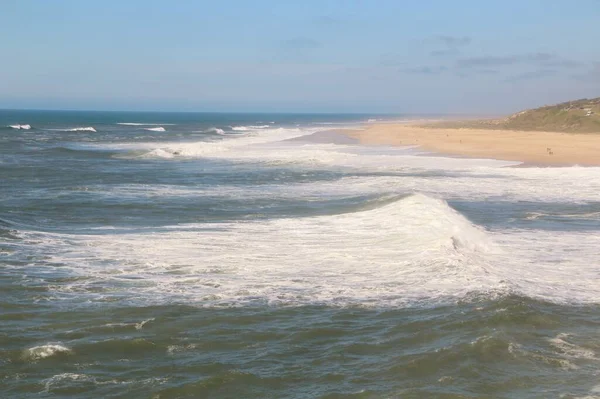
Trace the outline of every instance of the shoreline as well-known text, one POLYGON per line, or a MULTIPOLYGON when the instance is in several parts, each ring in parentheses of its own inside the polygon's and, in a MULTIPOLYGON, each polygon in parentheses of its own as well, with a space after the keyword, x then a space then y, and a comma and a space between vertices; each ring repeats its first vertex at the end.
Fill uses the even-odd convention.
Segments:
POLYGON ((443 155, 522 162, 518 167, 600 166, 600 134, 592 134, 525 131, 426 127, 410 124, 375 124, 367 126, 364 130, 339 130, 339 132, 357 140, 362 145, 418 146, 422 149, 443 155))

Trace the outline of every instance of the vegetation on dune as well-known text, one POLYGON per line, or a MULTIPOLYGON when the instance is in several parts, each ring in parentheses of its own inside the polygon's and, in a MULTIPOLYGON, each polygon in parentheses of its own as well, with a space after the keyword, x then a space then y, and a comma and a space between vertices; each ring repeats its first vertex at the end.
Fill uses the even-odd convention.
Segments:
POLYGON ((428 127, 463 128, 474 128, 527 131, 543 131, 585 133, 600 133, 600 97, 592 99, 583 99, 522 111, 502 119, 498 119, 463 121, 449 121, 428 125, 428 127))

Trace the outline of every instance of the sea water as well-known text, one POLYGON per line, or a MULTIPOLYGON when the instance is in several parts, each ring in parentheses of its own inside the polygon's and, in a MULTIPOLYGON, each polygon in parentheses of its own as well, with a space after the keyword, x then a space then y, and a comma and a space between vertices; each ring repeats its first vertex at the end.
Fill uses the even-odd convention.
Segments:
POLYGON ((151 398, 471 398, 600 397, 600 168, 521 167, 517 162, 446 157, 407 147, 362 146, 334 129, 362 127, 373 115, 320 115, 0 111, 0 396, 8 398, 94 397, 151 398))

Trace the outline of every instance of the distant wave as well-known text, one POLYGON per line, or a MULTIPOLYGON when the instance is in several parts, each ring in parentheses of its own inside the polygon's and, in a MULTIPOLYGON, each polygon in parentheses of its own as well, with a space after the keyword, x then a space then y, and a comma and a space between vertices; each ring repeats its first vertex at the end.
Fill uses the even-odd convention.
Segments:
POLYGON ((85 131, 96 132, 96 129, 93 127, 75 127, 75 128, 55 129, 47 129, 45 130, 56 131, 68 132, 85 131))
POLYGON ((201 132, 206 133, 214 133, 220 135, 225 135, 225 131, 222 129, 214 127, 210 127, 212 128, 207 129, 201 132))
POLYGON ((29 124, 19 125, 21 124, 18 124, 14 125, 9 125, 8 127, 19 130, 27 130, 31 129, 31 126, 29 124))
POLYGON ((173 124, 169 124, 161 123, 163 124, 155 123, 146 123, 128 122, 124 122, 120 123, 115 123, 119 125, 132 126, 151 126, 170 125, 175 125, 173 124))
POLYGON ((47 344, 33 347, 26 350, 22 353, 22 359, 33 362, 49 357, 61 354, 71 354, 72 350, 69 348, 59 344, 47 344))
POLYGON ((165 132, 165 128, 160 126, 159 127, 149 128, 144 128, 144 130, 151 131, 161 132, 165 132))
POLYGON ((232 130, 237 131, 247 131, 251 130, 262 129, 272 127, 269 125, 252 125, 248 126, 234 126, 233 125, 232 130))
POLYGON ((78 131, 85 131, 96 132, 96 129, 93 127, 75 127, 77 128, 65 129, 61 131, 67 131, 71 132, 78 131))

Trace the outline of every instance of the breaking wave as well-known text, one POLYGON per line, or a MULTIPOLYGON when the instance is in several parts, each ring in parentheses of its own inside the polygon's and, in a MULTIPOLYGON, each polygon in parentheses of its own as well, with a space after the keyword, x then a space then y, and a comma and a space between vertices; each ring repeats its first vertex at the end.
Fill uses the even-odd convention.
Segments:
POLYGON ((85 131, 96 132, 96 129, 93 127, 75 127, 77 128, 63 129, 62 131, 72 132, 79 131, 85 131))
POLYGON ((597 272, 589 259, 595 257, 600 238, 580 233, 567 232, 537 233, 533 240, 527 231, 489 232, 471 222, 444 201, 420 193, 393 198, 386 196, 354 212, 302 218, 286 218, 263 221, 180 225, 158 232, 146 233, 133 231, 127 234, 79 235, 40 233, 23 237, 36 243, 35 250, 43 252, 52 263, 63 264, 82 279, 55 288, 56 294, 73 292, 86 293, 93 300, 100 287, 107 287, 97 299, 104 301, 112 295, 146 303, 183 302, 206 306, 285 305, 321 304, 333 306, 407 306, 453 302, 481 296, 492 297, 515 294, 558 303, 595 303, 600 301, 597 272), (579 253, 576 259, 568 254, 579 253), (565 255, 557 258, 557 251, 565 255))
POLYGON ((232 130, 237 131, 247 131, 263 129, 269 128, 272 126, 268 125, 251 125, 249 126, 231 126, 232 130))
POLYGON ((166 126, 169 125, 173 125, 175 124, 157 123, 146 123, 128 122, 120 122, 115 124, 129 126, 158 126, 162 125, 166 126))
POLYGON ((21 125, 22 124, 18 124, 14 125, 9 125, 8 127, 13 129, 22 130, 27 130, 31 129, 31 126, 29 124, 25 124, 21 125))
POLYGON ((164 127, 155 127, 151 128, 144 128, 144 130, 151 131, 160 132, 164 132, 166 131, 164 127))
POLYGON ((212 127, 201 132, 206 133, 211 133, 219 135, 226 135, 225 131, 222 129, 214 127, 212 127))
MULTIPOLYGON (((142 286, 125 287, 125 292, 114 293, 153 301, 160 296, 162 301, 193 301, 204 306, 232 306, 260 303, 279 304, 384 305, 401 305, 426 299, 439 300, 464 296, 473 291, 492 291, 503 287, 501 279, 488 273, 482 258, 486 252, 494 250, 494 244, 483 230, 471 223, 443 201, 417 194, 395 200, 383 199, 380 207, 346 214, 297 219, 282 219, 241 224, 223 223, 206 230, 204 225, 189 225, 182 229, 162 233, 89 236, 51 235, 52 260, 69 265, 79 274, 87 275, 89 280, 83 284, 115 286, 113 279, 122 274, 147 282, 142 286)), ((81 290, 72 286, 60 288, 64 290, 81 290)))
POLYGON ((36 346, 28 349, 23 352, 22 357, 23 360, 34 362, 42 359, 61 354, 68 354, 72 353, 71 349, 59 344, 45 344, 47 345, 36 346))

